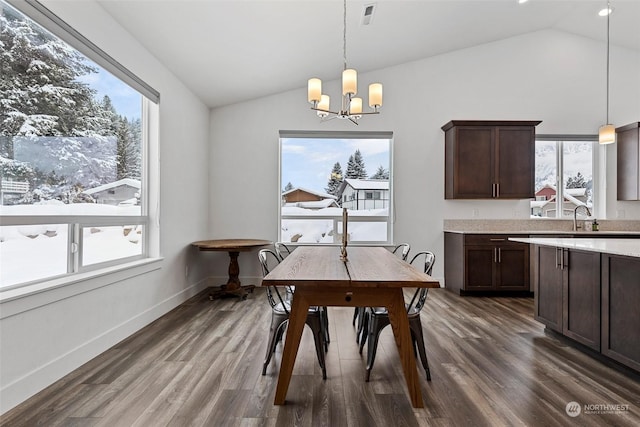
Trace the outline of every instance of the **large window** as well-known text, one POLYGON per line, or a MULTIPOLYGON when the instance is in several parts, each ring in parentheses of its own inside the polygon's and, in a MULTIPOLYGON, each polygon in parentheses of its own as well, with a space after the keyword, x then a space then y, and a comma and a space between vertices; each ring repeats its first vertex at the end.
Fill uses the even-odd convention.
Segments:
POLYGON ((284 242, 303 244, 329 244, 340 243, 342 239, 342 229, 343 207, 348 211, 348 239, 351 244, 383 244, 392 242, 392 224, 391 220, 392 198, 392 134, 388 132, 296 132, 282 131, 280 137, 280 220, 279 239, 284 242))
POLYGON ((576 208, 579 217, 585 217, 589 211, 594 216, 595 179, 594 167, 595 161, 595 146, 594 137, 577 136, 539 136, 536 141, 535 156, 535 200, 531 202, 531 214, 533 218, 560 218, 573 217, 576 208))
POLYGON ((150 100, 157 103, 159 95, 37 2, 18 3, 23 10, 19 10, 0 0, 0 66, 0 220, 0 289, 7 289, 44 280, 131 261, 147 256, 148 227, 147 204, 147 115, 150 100))

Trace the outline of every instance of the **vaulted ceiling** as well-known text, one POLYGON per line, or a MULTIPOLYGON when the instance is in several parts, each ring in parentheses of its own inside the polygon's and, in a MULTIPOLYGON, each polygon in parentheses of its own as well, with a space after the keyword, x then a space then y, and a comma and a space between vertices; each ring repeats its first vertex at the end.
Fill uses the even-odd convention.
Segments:
MULTIPOLYGON (((328 80, 337 79, 343 66, 343 3, 339 0, 98 0, 101 6, 210 107, 216 107, 306 86, 307 78, 314 77, 328 80)), ((530 0, 522 5, 516 0, 412 0, 347 0, 347 57, 349 66, 365 72, 544 29, 554 29, 602 41, 605 56, 606 18, 598 16, 598 11, 606 7, 606 0, 530 0), (373 18, 369 25, 362 25, 364 7, 375 4, 373 18)), ((611 0, 615 11, 611 16, 611 44, 640 51, 640 0, 611 0)))

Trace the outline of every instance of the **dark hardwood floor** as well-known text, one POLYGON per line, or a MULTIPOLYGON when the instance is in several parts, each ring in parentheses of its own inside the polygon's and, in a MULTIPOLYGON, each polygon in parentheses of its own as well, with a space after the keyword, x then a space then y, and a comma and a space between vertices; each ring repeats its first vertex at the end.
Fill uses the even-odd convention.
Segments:
MULTIPOLYGON (((422 316, 432 379, 429 383, 421 369, 420 373, 425 409, 411 408, 390 327, 383 331, 370 383, 364 382, 366 355, 358 355, 350 308, 330 308, 331 343, 327 355, 327 380, 323 382, 309 329, 305 330, 285 406, 272 405, 282 347, 281 343, 265 377, 261 373, 270 318, 270 309, 263 293, 258 290, 245 301, 230 299, 210 301, 205 291, 2 416, 1 426, 317 426, 569 426, 640 426, 640 383, 636 376, 625 375, 593 359, 543 331, 543 326, 533 320, 533 299, 521 298, 496 298, 464 297, 439 289, 430 291, 422 316), (584 405, 629 405, 609 414, 585 413, 584 405), (576 401, 584 411, 574 419, 566 414, 567 403, 576 401)), ((590 406, 592 412, 607 408, 590 406)))

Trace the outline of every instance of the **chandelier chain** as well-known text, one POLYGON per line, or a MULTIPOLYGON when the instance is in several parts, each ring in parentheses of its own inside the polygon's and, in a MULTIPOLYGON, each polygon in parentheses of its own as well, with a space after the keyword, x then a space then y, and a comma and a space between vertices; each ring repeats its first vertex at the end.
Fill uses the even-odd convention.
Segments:
POLYGON ((607 81, 606 90, 606 123, 604 124, 609 124, 609 88, 610 84, 609 82, 610 78, 609 73, 610 75, 610 21, 611 9, 609 0, 607 2, 607 47, 606 70, 606 83, 607 81))
POLYGON ((346 36, 347 32, 346 31, 347 19, 346 6, 347 0, 344 0, 343 15, 343 64, 344 68, 342 69, 346 70, 347 68, 347 41, 346 36))

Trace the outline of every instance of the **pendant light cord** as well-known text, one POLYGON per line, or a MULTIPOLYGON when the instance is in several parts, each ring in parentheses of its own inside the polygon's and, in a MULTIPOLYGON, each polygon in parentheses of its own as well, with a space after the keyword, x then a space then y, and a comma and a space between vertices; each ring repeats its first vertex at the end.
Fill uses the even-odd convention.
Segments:
POLYGON ((609 78, 610 68, 610 20, 611 10, 610 3, 611 2, 607 1, 607 47, 606 70, 606 83, 607 81, 606 90, 606 123, 604 124, 609 124, 609 85, 610 76, 609 78))

